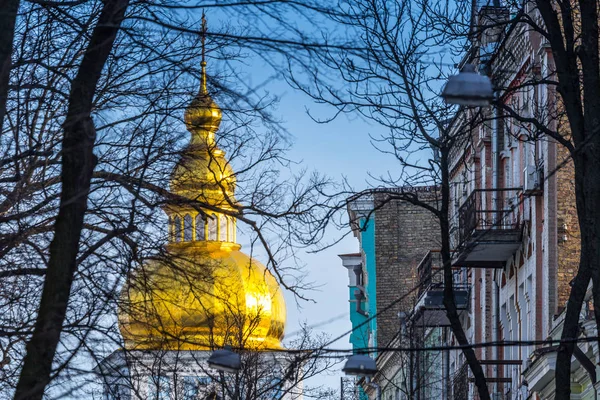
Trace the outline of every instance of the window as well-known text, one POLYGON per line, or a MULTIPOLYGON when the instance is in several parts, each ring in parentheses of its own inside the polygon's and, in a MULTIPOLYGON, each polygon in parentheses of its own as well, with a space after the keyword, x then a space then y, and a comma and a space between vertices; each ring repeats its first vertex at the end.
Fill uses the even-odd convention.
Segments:
POLYGON ((229 218, 226 216, 221 216, 220 219, 220 223, 219 236, 220 236, 219 240, 222 241, 226 242, 227 241, 228 221, 229 218))
POLYGON ((206 240, 205 239, 205 222, 201 213, 196 216, 196 236, 195 240, 200 241, 206 240))
POLYGON ((174 237, 173 228, 173 222, 171 216, 169 216, 168 219, 168 239, 171 243, 173 240, 173 235, 174 237))
POLYGON ((229 229, 229 241, 231 242, 235 242, 236 238, 235 237, 235 220, 234 218, 230 218, 229 229))
POLYGON ((181 240, 182 233, 181 230, 181 218, 178 216, 177 215, 174 219, 174 230, 173 228, 174 236, 174 241, 176 242, 180 242, 181 240))
POLYGON ((184 217, 184 241, 188 242, 193 240, 192 239, 192 218, 190 214, 186 214, 184 217))
POLYGON ((258 394, 257 398, 263 400, 271 400, 282 399, 284 394, 283 390, 283 380, 276 378, 263 378, 259 379, 259 383, 258 394))
POLYGON ((212 214, 209 219, 208 224, 208 240, 212 240, 213 241, 217 240, 217 231, 218 217, 214 214, 212 214))
POLYGON ((126 385, 111 383, 113 384, 105 384, 104 387, 105 396, 105 400, 131 400, 130 388, 126 385))

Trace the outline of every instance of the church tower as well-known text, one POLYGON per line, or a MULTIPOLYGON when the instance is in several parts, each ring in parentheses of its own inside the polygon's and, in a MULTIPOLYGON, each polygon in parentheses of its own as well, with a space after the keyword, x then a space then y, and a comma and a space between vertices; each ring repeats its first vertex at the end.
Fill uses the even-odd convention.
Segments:
MULTIPOLYGON (((140 276, 134 275, 123 294, 127 307, 119 316, 121 332, 128 349, 168 349, 204 350, 229 345, 257 350, 280 349, 285 323, 285 304, 281 289, 275 279, 262 264, 240 251, 241 247, 236 241, 235 196, 235 174, 215 139, 222 117, 221 110, 208 93, 203 34, 203 50, 200 89, 185 111, 184 119, 191 138, 171 176, 170 191, 177 199, 163 208, 168 216, 169 242, 166 247, 167 258, 147 263, 140 276)), ((203 31, 206 25, 203 17, 203 31)))
POLYGON ((241 247, 236 241, 236 224, 235 173, 215 139, 222 117, 222 111, 209 94, 207 87, 205 48, 206 21, 203 16, 202 56, 200 89, 185 111, 184 118, 190 139, 171 175, 170 188, 173 198, 163 209, 168 217, 168 241, 162 256, 149 260, 131 274, 121 293, 121 305, 118 315, 119 326, 124 342, 124 349, 115 352, 96 368, 105 381, 105 393, 118 392, 118 398, 204 398, 210 379, 206 362, 212 351, 227 345, 239 350, 265 353, 267 362, 282 365, 274 351, 281 350, 286 318, 285 304, 281 288, 265 266, 241 251, 241 247), (124 376, 128 377, 130 387, 125 389, 124 376))

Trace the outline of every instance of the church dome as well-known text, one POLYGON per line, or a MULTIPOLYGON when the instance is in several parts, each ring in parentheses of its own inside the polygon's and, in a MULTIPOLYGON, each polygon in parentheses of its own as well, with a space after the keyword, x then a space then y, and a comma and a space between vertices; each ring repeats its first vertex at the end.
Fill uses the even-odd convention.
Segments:
POLYGON ((200 90, 185 112, 186 125, 191 134, 191 140, 172 173, 170 187, 172 193, 190 201, 176 201, 163 207, 167 214, 169 243, 161 256, 145 263, 130 275, 121 295, 121 308, 119 312, 119 326, 127 349, 152 350, 206 350, 227 345, 258 350, 280 349, 284 331, 286 312, 282 291, 276 280, 264 265, 240 251, 241 246, 236 243, 235 192, 235 173, 214 139, 221 120, 221 111, 207 92, 205 65, 203 60, 200 90))
POLYGON ((145 268, 132 276, 122 295, 129 308, 119 315, 120 328, 128 350, 206 350, 227 345, 257 350, 281 349, 286 317, 285 302, 280 287, 274 278, 261 263, 240 251, 237 244, 212 242, 169 244, 169 257, 165 260, 156 260, 146 264, 145 268))

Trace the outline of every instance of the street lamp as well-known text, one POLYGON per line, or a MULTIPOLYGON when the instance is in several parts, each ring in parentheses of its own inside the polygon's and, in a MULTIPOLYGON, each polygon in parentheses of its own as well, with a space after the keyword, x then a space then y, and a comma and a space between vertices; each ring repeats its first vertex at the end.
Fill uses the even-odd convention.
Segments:
POLYGON ((350 375, 368 376, 372 376, 377 373, 377 369, 376 362, 370 357, 366 355, 362 354, 356 354, 349 357, 342 370, 345 374, 350 375))
POLYGON ((230 346, 225 346, 223 349, 217 350, 212 353, 208 360, 209 367, 217 370, 223 372, 235 373, 239 371, 241 367, 241 362, 240 355, 232 351, 230 346))
POLYGON ((473 64, 465 64, 459 74, 449 77, 448 81, 442 92, 441 97, 449 104, 454 104, 466 106, 488 106, 494 98, 494 94, 492 84, 488 77, 478 74, 473 64))

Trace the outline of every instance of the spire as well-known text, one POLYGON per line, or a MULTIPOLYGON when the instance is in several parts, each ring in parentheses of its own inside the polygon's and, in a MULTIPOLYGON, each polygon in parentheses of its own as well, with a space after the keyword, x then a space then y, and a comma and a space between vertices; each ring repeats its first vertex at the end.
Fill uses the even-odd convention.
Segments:
POLYGON ((206 39, 207 25, 206 16, 203 10, 202 17, 201 40, 202 50, 201 57, 202 55, 201 64, 201 77, 200 94, 208 95, 207 85, 206 68, 207 63, 205 57, 206 45, 205 43, 206 39))
MULTIPOLYGON (((201 70, 200 89, 191 101, 185 111, 184 119, 187 129, 191 133, 190 142, 183 153, 173 172, 170 187, 172 192, 184 197, 201 201, 212 206, 227 210, 231 209, 231 202, 235 203, 234 194, 236 181, 234 173, 225 156, 225 152, 218 147, 215 137, 222 118, 222 112, 218 105, 214 102, 207 89, 206 58, 206 35, 207 29, 206 18, 203 13, 200 33, 201 45, 201 70)), ((225 227, 221 231, 226 232, 225 227)))
POLYGON ((201 68, 200 87, 197 94, 186 109, 184 117, 188 129, 192 134, 192 144, 203 144, 207 146, 214 146, 214 135, 220 124, 222 116, 221 110, 211 97, 207 89, 206 56, 206 47, 207 23, 205 14, 203 13, 200 33, 201 39, 201 68))

